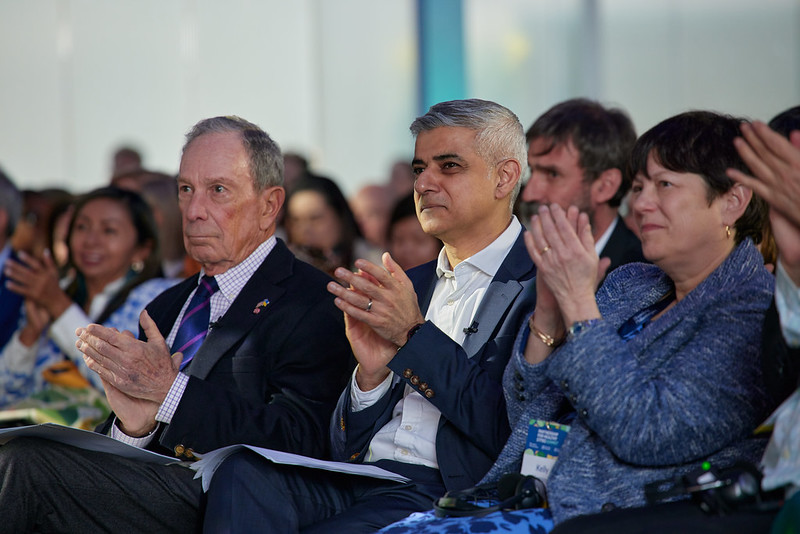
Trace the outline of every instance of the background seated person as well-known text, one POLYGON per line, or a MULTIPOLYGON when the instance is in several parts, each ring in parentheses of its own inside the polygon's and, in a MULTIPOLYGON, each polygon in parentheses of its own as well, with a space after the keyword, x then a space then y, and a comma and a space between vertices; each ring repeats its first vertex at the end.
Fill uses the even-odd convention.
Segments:
POLYGON ((161 272, 157 231, 150 208, 138 194, 114 187, 105 187, 90 192, 79 199, 67 235, 69 252, 67 268, 76 274, 60 282, 57 266, 49 252, 39 258, 21 251, 18 260, 8 259, 4 271, 9 280, 7 288, 25 297, 25 319, 0 356, 0 407, 20 400, 44 389, 47 384, 42 373, 53 365, 58 365, 66 359, 74 362, 83 376, 99 391, 103 391, 100 378, 86 367, 81 353, 75 346, 75 330, 92 322, 123 330, 138 330, 139 314, 154 297, 177 281, 158 278, 161 272))
MULTIPOLYGON (((519 471, 530 419, 555 420, 568 408, 577 414, 547 481, 548 509, 520 510, 526 520, 517 525, 526 532, 537 524, 545 530, 570 518, 617 508, 644 507, 646 483, 687 474, 706 460, 722 469, 738 458, 757 462, 766 440, 751 438, 753 430, 771 410, 761 375, 760 346, 763 318, 772 298, 774 283, 753 241, 760 238, 766 219, 765 204, 724 174, 728 167, 747 170, 733 146, 740 121, 708 112, 690 112, 666 120, 643 135, 633 149, 631 164, 634 181, 631 207, 641 232, 644 256, 655 264, 632 263, 612 271, 595 297, 595 285, 606 264, 598 260, 587 215, 555 206, 540 208, 525 242, 537 268, 537 300, 534 315, 522 330, 504 377, 512 436, 484 481, 497 480, 501 475, 519 471)), ((443 531, 449 518, 427 529, 415 524, 416 532, 443 531)), ((499 512, 479 519, 500 524, 504 516, 499 512)))

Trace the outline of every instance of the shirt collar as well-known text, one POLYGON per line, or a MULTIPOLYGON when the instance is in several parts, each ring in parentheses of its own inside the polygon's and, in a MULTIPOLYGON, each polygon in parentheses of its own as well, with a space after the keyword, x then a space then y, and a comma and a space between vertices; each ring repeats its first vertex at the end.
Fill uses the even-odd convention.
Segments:
POLYGON ((603 249, 604 249, 610 238, 610 237, 619 221, 619 217, 614 217, 612 222, 603 234, 595 243, 595 249, 598 255, 600 255, 603 249))
MULTIPOLYGON (((274 234, 261 244, 246 258, 238 264, 230 268, 224 272, 214 276, 219 288, 219 292, 227 297, 231 301, 235 299, 238 294, 252 275, 264 261, 276 244, 276 238, 274 234)), ((202 277, 205 273, 201 267, 200 275, 197 282, 199 284, 202 277)))
MULTIPOLYGON (((521 229, 521 225, 515 216, 512 215, 510 223, 504 231, 491 243, 483 249, 461 262, 466 263, 482 271, 493 278, 497 271, 514 244, 521 229)), ((439 254, 436 271, 437 277, 441 278, 446 272, 452 272, 453 270, 450 265, 444 247, 439 254)))

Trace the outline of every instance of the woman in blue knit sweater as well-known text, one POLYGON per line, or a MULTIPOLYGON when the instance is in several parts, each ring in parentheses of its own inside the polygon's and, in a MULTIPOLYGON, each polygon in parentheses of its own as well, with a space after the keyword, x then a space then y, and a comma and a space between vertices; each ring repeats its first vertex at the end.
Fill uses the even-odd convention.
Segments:
POLYGON ((766 207, 751 191, 727 178, 726 168, 747 170, 732 145, 741 120, 708 112, 689 112, 663 121, 641 137, 634 146, 630 168, 633 179, 631 207, 640 230, 644 255, 654 265, 628 264, 611 272, 595 296, 595 287, 604 263, 596 254, 587 215, 555 206, 540 208, 525 242, 538 269, 536 309, 518 339, 504 378, 512 436, 485 480, 494 482, 507 473, 519 473, 530 420, 556 421, 566 413, 575 413, 569 432, 546 482, 549 508, 495 513, 476 520, 407 518, 406 524, 387 527, 384 532, 400 532, 406 527, 416 532, 475 532, 549 530, 553 525, 575 516, 646 505, 645 484, 687 475, 706 461, 721 469, 739 460, 758 461, 766 442, 751 435, 772 409, 763 384, 760 359, 761 326, 773 294, 773 281, 756 247, 766 223, 766 207))

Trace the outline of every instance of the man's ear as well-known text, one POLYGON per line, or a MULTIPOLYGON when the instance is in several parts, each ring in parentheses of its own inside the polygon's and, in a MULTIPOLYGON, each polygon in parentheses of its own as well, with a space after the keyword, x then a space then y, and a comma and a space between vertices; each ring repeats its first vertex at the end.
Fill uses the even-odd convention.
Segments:
POLYGON ((622 174, 620 170, 616 168, 604 170, 593 182, 590 187, 591 197, 591 202, 593 206, 601 205, 606 203, 615 196, 622 182, 622 174))
POLYGON ((261 201, 261 213, 259 226, 261 230, 267 230, 274 225, 285 199, 285 191, 283 187, 279 186, 275 186, 267 188, 259 194, 261 201))
POLYGON ((722 218, 723 223, 733 228, 735 223, 744 213, 752 198, 752 190, 737 182, 729 191, 724 194, 722 208, 723 211, 722 218))
POLYGON ((507 197, 514 189, 521 176, 522 169, 520 163, 514 159, 510 158, 498 163, 497 171, 498 179, 495 190, 495 198, 499 199, 507 197))

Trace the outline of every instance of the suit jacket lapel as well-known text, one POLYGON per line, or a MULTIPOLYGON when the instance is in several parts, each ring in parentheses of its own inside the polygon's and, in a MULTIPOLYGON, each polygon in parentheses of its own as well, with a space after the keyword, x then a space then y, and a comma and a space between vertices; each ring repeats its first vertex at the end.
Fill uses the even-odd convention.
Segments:
POLYGON ((533 276, 534 267, 525 247, 523 237, 524 229, 520 234, 492 280, 474 318, 473 323, 478 323, 477 332, 470 333, 465 338, 462 346, 469 357, 474 356, 493 334, 506 312, 523 288, 520 282, 533 276))
POLYGON ((437 260, 432 261, 410 270, 407 273, 412 283, 418 299, 418 305, 423 316, 426 316, 427 312, 433 293, 437 278, 436 274, 437 260))
POLYGON ((219 360, 224 355, 258 323, 270 315, 275 304, 285 291, 278 283, 292 274, 292 264, 295 257, 279 239, 275 247, 261 265, 251 277, 223 317, 218 320, 215 327, 211 330, 185 372, 204 380, 219 360), (258 304, 266 299, 268 303, 264 307, 258 304))

